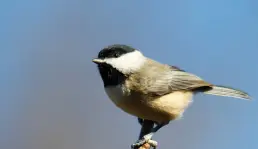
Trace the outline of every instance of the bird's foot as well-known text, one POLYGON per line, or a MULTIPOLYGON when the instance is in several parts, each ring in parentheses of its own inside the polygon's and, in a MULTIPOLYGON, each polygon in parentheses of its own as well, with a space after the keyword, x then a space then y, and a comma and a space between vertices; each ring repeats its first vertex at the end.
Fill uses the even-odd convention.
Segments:
POLYGON ((137 141, 133 144, 131 145, 131 149, 138 149, 142 146, 147 143, 152 147, 155 149, 156 149, 157 145, 158 145, 157 141, 153 140, 152 140, 150 136, 147 135, 145 136, 141 139, 137 141))

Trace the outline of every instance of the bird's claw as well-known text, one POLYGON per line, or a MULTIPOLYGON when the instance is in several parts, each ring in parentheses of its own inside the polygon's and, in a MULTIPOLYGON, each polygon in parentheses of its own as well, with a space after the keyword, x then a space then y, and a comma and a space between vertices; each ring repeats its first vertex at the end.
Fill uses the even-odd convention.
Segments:
POLYGON ((139 140, 135 143, 131 145, 131 149, 137 149, 141 147, 142 146, 147 143, 152 147, 155 149, 156 149, 158 143, 156 143, 158 142, 150 139, 144 138, 143 138, 139 140))

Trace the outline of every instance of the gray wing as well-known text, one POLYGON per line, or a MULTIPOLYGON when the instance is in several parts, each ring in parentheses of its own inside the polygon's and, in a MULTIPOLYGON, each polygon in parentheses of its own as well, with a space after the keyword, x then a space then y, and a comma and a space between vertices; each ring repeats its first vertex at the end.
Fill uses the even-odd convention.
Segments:
POLYGON ((176 66, 169 65, 170 69, 173 70, 180 71, 184 71, 185 73, 185 71, 176 66))
POLYGON ((148 94, 157 95, 162 95, 170 93, 176 91, 191 91, 196 90, 196 91, 209 88, 213 85, 205 81, 199 77, 193 74, 189 73, 174 66, 169 66, 170 71, 161 71, 164 73, 159 72, 159 75, 156 75, 155 79, 150 79, 152 80, 148 85, 148 94))

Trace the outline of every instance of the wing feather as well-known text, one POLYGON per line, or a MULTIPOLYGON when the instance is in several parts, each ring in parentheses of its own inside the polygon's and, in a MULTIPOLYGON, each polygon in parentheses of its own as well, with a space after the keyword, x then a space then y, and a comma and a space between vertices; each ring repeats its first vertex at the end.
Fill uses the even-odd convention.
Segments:
POLYGON ((154 61, 149 61, 148 66, 144 67, 142 70, 137 73, 131 75, 130 79, 132 80, 128 82, 127 86, 132 90, 148 95, 159 96, 171 93, 171 92, 180 91, 188 91, 201 89, 207 87, 211 87, 212 85, 199 77, 193 74, 187 72, 175 66, 171 66, 158 63, 154 61))
POLYGON ((208 83, 197 76, 186 72, 184 71, 176 70, 172 70, 162 74, 156 81, 152 82, 152 85, 148 85, 150 86, 148 90, 148 92, 155 93, 158 95, 162 95, 176 91, 183 91, 198 90, 198 88, 209 87, 213 85, 209 83, 208 83))

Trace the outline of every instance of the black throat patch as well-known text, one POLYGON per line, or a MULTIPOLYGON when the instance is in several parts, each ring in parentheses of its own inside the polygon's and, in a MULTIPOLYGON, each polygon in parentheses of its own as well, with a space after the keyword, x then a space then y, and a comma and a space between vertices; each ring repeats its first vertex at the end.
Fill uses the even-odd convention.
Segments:
POLYGON ((126 78, 123 74, 111 66, 107 64, 99 64, 98 66, 99 72, 103 81, 104 85, 104 87, 110 86, 114 86, 124 83, 124 82, 126 78))

